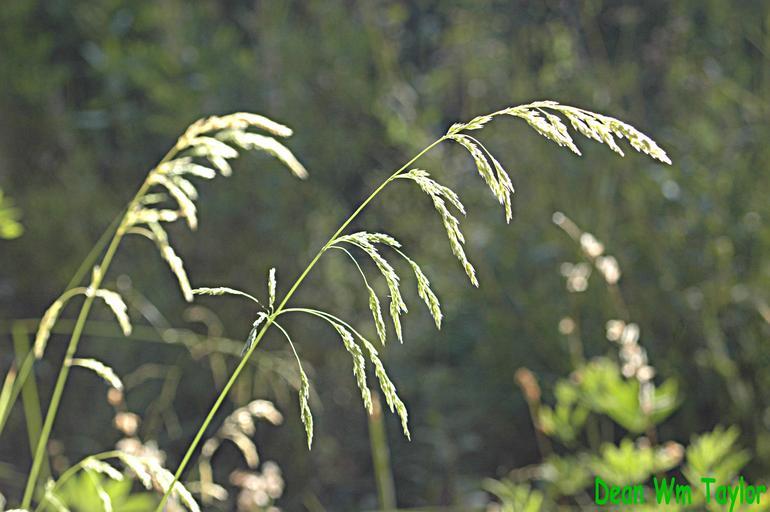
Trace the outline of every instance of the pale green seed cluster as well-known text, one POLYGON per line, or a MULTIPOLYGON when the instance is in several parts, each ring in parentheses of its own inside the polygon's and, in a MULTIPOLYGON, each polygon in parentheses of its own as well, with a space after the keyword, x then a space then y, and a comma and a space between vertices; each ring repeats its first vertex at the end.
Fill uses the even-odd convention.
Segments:
POLYGON ((335 244, 348 243, 361 249, 371 258, 385 279, 391 299, 389 311, 398 339, 403 342, 402 330, 400 320, 400 315, 408 311, 400 290, 400 279, 392 265, 382 256, 376 246, 377 243, 397 248, 401 245, 390 236, 379 233, 360 232, 339 237, 335 240, 335 244))
MULTIPOLYGON (((192 229, 198 224, 194 202, 198 195, 186 176, 210 179, 216 175, 216 169, 225 176, 231 172, 227 161, 238 155, 235 148, 260 150, 277 158, 297 177, 304 178, 307 172, 287 148, 271 137, 248 132, 247 128, 258 128, 276 136, 289 136, 291 130, 260 116, 235 114, 231 116, 204 119, 191 126, 175 146, 181 155, 158 167, 158 175, 151 184, 166 190, 162 195, 148 193, 133 213, 134 225, 145 224, 151 227, 150 236, 157 238, 154 227, 183 217, 192 229), (178 204, 176 209, 160 208, 167 198, 178 204), (195 157, 207 160, 214 169, 196 163, 195 157)), ((467 132, 480 130, 497 116, 506 115, 522 119, 539 134, 579 155, 580 151, 573 139, 568 127, 623 154, 616 140, 626 138, 633 148, 665 163, 671 163, 667 155, 654 141, 631 126, 614 118, 549 101, 540 101, 476 117, 469 122, 453 124, 442 139, 456 142, 470 154, 479 174, 503 209, 507 223, 512 219, 512 195, 514 191, 512 180, 500 163, 482 143, 467 132)), ((309 404, 310 384, 294 345, 288 333, 275 319, 283 313, 294 312, 307 313, 325 320, 335 329, 353 360, 353 373, 366 410, 372 411, 372 395, 367 385, 366 360, 370 360, 390 411, 399 414, 405 435, 409 437, 407 410, 388 375, 374 345, 347 323, 330 313, 306 308, 276 308, 276 285, 275 268, 268 273, 268 306, 264 307, 255 297, 231 288, 201 288, 193 291, 197 294, 220 295, 229 294, 242 295, 259 304, 261 309, 247 338, 244 353, 251 347, 265 324, 275 325, 286 337, 297 359, 300 377, 299 395, 300 413, 310 448, 313 438, 313 418, 309 404)), ((390 297, 389 312, 397 338, 403 342, 401 316, 408 310, 400 289, 401 281, 396 269, 383 254, 383 248, 397 252, 406 260, 415 275, 418 296, 426 305, 436 325, 440 329, 443 316, 439 301, 421 267, 401 250, 401 244, 391 236, 381 233, 358 232, 337 236, 327 243, 321 252, 331 248, 342 250, 351 258, 363 279, 376 332, 382 343, 386 342, 387 330, 379 296, 349 248, 356 248, 366 254, 383 277, 390 297)), ((465 240, 456 211, 465 216, 465 208, 457 194, 431 177, 429 173, 420 169, 398 170, 383 186, 396 178, 414 181, 431 200, 446 230, 451 249, 473 285, 478 287, 476 272, 465 252, 465 240)), ((183 275, 180 263, 176 263, 178 275, 183 275)))
POLYGON ((123 384, 121 380, 111 367, 110 367, 98 360, 89 358, 74 358, 71 363, 73 366, 77 366, 88 369, 92 371, 106 382, 110 386, 118 390, 123 390, 123 384))
POLYGON ((237 113, 226 116, 211 117, 197 121, 180 137, 171 153, 171 157, 152 170, 148 176, 146 193, 137 199, 127 215, 122 229, 127 233, 144 235, 154 241, 177 279, 186 300, 192 301, 192 291, 182 261, 170 246, 167 234, 162 224, 183 218, 192 230, 197 229, 198 219, 195 202, 198 198, 198 191, 189 178, 213 179, 219 173, 227 177, 233 172, 228 161, 240 155, 234 146, 247 150, 259 150, 277 158, 298 178, 307 178, 307 171, 288 149, 274 138, 247 131, 254 127, 282 137, 291 135, 291 130, 262 116, 245 113, 237 113), (170 202, 176 204, 176 210, 161 206, 170 202))

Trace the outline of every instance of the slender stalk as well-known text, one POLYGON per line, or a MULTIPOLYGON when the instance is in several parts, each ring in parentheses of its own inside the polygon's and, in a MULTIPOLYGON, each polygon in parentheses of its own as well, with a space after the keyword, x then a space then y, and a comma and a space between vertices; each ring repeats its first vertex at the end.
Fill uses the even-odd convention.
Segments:
MULTIPOLYGON (((26 485, 21 508, 26 509, 30 507, 46 448, 66 383, 69 371, 93 303, 95 298, 94 294, 87 294, 78 316, 57 378, 37 445, 32 465, 26 485)), ((126 233, 126 223, 128 214, 151 186, 149 176, 143 183, 128 205, 112 237, 109 245, 100 263, 101 272, 94 276, 91 286, 95 289, 99 288, 121 242, 126 233)), ((168 161, 176 152, 176 148, 172 148, 163 158, 160 163, 168 161)), ((91 252, 86 259, 91 259, 95 253, 91 252)), ((76 274, 80 273, 80 268, 76 274)))
MULTIPOLYGON (((27 428, 31 456, 38 441, 42 425, 41 405, 40 403, 36 380, 34 378, 23 383, 21 387, 22 402, 27 428)), ((13 327, 12 334, 14 350, 19 360, 32 352, 30 344, 29 333, 26 327, 20 323, 15 323, 13 327)), ((42 473, 42 478, 45 479, 50 476, 50 467, 46 456, 43 462, 42 473)))
POLYGON ((16 399, 13 393, 15 388, 15 384, 17 377, 17 372, 16 365, 12 364, 7 373, 4 379, 2 390, 0 390, 0 431, 1 433, 7 416, 7 412, 10 408, 9 404, 16 399))
MULTIPOLYGON (((30 373, 35 360, 34 355, 32 351, 28 351, 18 366, 18 371, 14 380, 6 379, 6 384, 10 386, 7 391, 4 385, 2 393, 9 393, 7 402, 0 400, 0 434, 2 434, 5 424, 10 413, 20 392, 25 385, 30 373)), ((70 289, 81 282, 82 279, 106 245, 110 239, 109 235, 115 231, 123 218, 124 212, 120 212, 106 229, 81 263, 65 289, 70 289)))
POLYGON ((255 349, 266 332, 273 323, 275 318, 279 316, 290 299, 323 255, 343 232, 377 195, 400 174, 426 153, 443 141, 446 137, 441 137, 425 148, 397 170, 370 194, 342 224, 316 254, 294 283, 275 310, 268 318, 252 344, 239 363, 215 401, 188 448, 175 474, 174 479, 155 510, 155 512, 161 512, 169 497, 172 490, 180 478, 209 425, 218 411, 255 349))
POLYGON ((376 391, 372 393, 373 411, 369 418, 369 430, 370 444, 379 504, 381 510, 385 511, 396 509, 396 493, 390 461, 390 453, 379 394, 376 391))

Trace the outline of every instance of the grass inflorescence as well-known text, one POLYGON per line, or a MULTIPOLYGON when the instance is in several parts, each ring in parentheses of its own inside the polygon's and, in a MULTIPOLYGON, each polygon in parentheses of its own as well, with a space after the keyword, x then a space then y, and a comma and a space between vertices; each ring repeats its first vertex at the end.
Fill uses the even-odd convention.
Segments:
MULTIPOLYGON (((478 274, 467 256, 460 220, 467 212, 457 192, 440 183, 431 172, 412 166, 424 155, 444 141, 454 142, 469 153, 477 171, 510 222, 512 218, 513 183, 505 168, 475 135, 499 116, 519 117, 545 138, 580 155, 568 126, 581 135, 604 144, 617 153, 624 154, 617 141, 625 138, 632 148, 662 162, 671 163, 667 155, 652 139, 618 119, 550 101, 540 101, 505 109, 452 125, 447 132, 390 175, 357 207, 325 243, 280 299, 276 268, 268 271, 266 300, 232 287, 193 288, 182 259, 173 248, 164 225, 181 219, 194 231, 200 222, 196 202, 199 196, 195 182, 232 174, 230 162, 243 150, 258 150, 275 158, 298 178, 307 178, 308 172, 291 151, 276 138, 292 135, 290 128, 257 114, 241 113, 203 118, 189 127, 159 164, 153 168, 115 226, 100 262, 94 266, 90 283, 81 287, 79 278, 51 305, 39 325, 34 348, 35 358, 43 357, 48 340, 66 304, 81 295, 84 299, 59 373, 26 486, 22 507, 30 509, 44 454, 70 367, 77 364, 95 372, 114 387, 121 381, 103 362, 74 358, 92 304, 97 297, 112 311, 126 336, 131 332, 131 321, 121 294, 103 287, 104 278, 123 237, 136 234, 152 241, 175 277, 185 300, 193 301, 196 295, 233 295, 253 301, 255 309, 252 326, 246 338, 240 360, 207 415, 173 475, 153 461, 138 460, 120 451, 86 459, 44 489, 44 500, 55 500, 55 489, 71 471, 94 471, 113 478, 117 476, 102 458, 116 458, 128 466, 142 483, 159 488, 164 495, 156 510, 160 512, 172 494, 190 510, 200 510, 194 498, 179 480, 227 395, 266 332, 274 325, 286 339, 297 361, 300 378, 299 395, 300 417, 306 432, 308 447, 312 447, 314 426, 310 402, 310 381, 302 365, 297 344, 278 319, 286 314, 306 314, 321 320, 331 327, 352 359, 352 371, 366 411, 373 412, 373 399, 367 380, 367 366, 371 366, 390 410, 399 416, 405 436, 410 437, 407 408, 386 370, 374 343, 337 315, 309 307, 289 306, 290 299, 323 255, 332 249, 345 253, 360 274, 377 336, 382 346, 388 340, 389 322, 397 340, 405 340, 400 317, 409 310, 401 292, 402 278, 391 261, 402 257, 412 271, 418 294, 439 330, 443 319, 440 302, 425 272, 398 240, 385 233, 364 231, 348 233, 347 228, 384 189, 398 180, 413 183, 432 203, 446 232, 449 247, 473 286, 479 286, 478 274), (382 309, 385 298, 379 296, 359 259, 370 259, 387 286, 388 322, 382 309)), ((236 423, 255 414, 249 407, 235 412, 203 447, 208 458, 225 438, 239 445, 250 466, 256 464, 256 452, 248 440, 249 422, 236 423)))

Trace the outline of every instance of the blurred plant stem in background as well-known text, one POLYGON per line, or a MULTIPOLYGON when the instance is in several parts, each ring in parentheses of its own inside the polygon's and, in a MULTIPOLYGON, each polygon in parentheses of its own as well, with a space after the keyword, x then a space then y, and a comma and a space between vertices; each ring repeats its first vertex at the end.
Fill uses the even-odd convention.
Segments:
POLYGON ((378 392, 372 391, 373 411, 369 416, 369 435, 374 473, 374 478, 376 483, 379 505, 381 510, 390 510, 396 508, 396 493, 390 461, 390 454, 380 398, 378 392))

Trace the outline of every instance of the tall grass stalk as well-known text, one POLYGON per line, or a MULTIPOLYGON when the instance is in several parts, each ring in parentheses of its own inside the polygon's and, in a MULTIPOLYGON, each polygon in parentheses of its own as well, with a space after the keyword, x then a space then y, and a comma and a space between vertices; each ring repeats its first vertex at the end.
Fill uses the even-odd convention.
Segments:
MULTIPOLYGON (((22 508, 26 509, 30 507, 50 434, 56 417, 73 359, 77 350, 85 325, 95 298, 94 294, 86 294, 69 341, 64 358, 52 394, 35 452, 32 465, 25 488, 22 504, 22 508)), ((126 213, 114 233, 110 243, 99 265, 101 271, 95 273, 91 288, 100 289, 103 279, 126 232, 128 213, 126 213)), ((145 181, 129 204, 129 212, 134 207, 150 186, 149 179, 145 181)), ((162 161, 163 163, 172 157, 173 153, 169 152, 162 161)))
MULTIPOLYGON (((126 305, 119 293, 101 288, 105 276, 124 237, 130 233, 148 238, 156 244, 161 255, 177 278, 185 299, 192 301, 191 287, 181 259, 172 248, 162 224, 184 219, 192 230, 197 227, 197 214, 194 202, 199 194, 189 177, 211 179, 219 173, 227 177, 232 172, 228 160, 240 155, 235 148, 262 151, 278 159, 298 178, 306 177, 306 170, 285 146, 272 137, 248 131, 256 128, 280 137, 288 137, 293 133, 289 128, 264 117, 248 113, 237 113, 226 116, 214 116, 197 121, 188 128, 161 160, 149 173, 117 221, 117 228, 107 231, 103 239, 110 239, 99 264, 93 267, 89 287, 68 288, 45 313, 39 325, 34 348, 35 357, 42 357, 50 334, 68 300, 81 294, 85 297, 70 337, 66 352, 56 380, 23 495, 22 509, 30 509, 48 441, 60 404, 70 369, 95 299, 100 297, 113 312, 125 335, 130 335, 131 327, 126 305), (198 164, 195 159, 209 162, 213 168, 198 164), (177 209, 169 209, 166 204, 175 204, 177 209)), ((72 280, 75 284, 82 279, 84 267, 90 266, 90 260, 101 253, 101 243, 98 242, 72 280)), ((178 492, 175 484, 168 489, 178 492)))
MULTIPOLYGON (((513 186, 510 178, 501 165, 480 141, 467 133, 481 129, 496 117, 509 116, 524 119, 537 133, 577 154, 581 154, 559 114, 567 118, 574 130, 609 147, 617 153, 624 155, 614 138, 627 139, 633 148, 665 163, 671 163, 667 155, 654 141, 631 126, 614 118, 549 101, 539 101, 479 116, 466 123, 453 124, 446 133, 421 151, 389 176, 353 211, 315 255, 292 285, 277 307, 273 309, 275 286, 275 273, 271 270, 269 283, 270 293, 269 309, 259 313, 241 361, 212 405, 182 459, 175 474, 175 482, 180 479, 205 433, 260 341, 280 314, 291 312, 309 313, 330 323, 337 331, 354 361, 354 373, 366 408, 372 413, 371 393, 367 387, 363 352, 350 331, 358 338, 372 361, 389 407, 400 415, 404 432, 409 437, 406 408, 396 394, 396 389, 385 373, 374 346, 348 324, 331 314, 305 308, 286 308, 287 303, 326 251, 347 244, 362 250, 373 260, 387 282, 391 298, 390 313, 398 339, 402 340, 400 315, 407 311, 399 290, 399 278, 392 266, 379 253, 376 245, 388 246, 405 258, 414 271, 418 286, 418 294, 428 307, 439 329, 442 315, 438 301, 427 278, 417 264, 399 250, 400 244, 387 234, 365 232, 343 235, 344 231, 385 188, 399 178, 415 182, 424 193, 430 197, 445 227, 451 248, 473 285, 478 286, 475 269, 468 260, 463 247, 465 240, 459 228, 459 222, 447 206, 447 202, 464 215, 465 210, 456 193, 433 180, 425 170, 410 168, 417 160, 444 141, 453 141, 467 150, 474 161, 478 172, 503 208, 508 222, 512 219, 511 197, 513 186)), ((363 277, 370 296, 370 306, 381 341, 385 343, 385 332, 378 297, 363 277)), ((307 402, 307 395, 300 391, 301 416, 307 433, 309 447, 312 442, 312 419, 307 402)), ((216 295, 229 294, 246 295, 264 309, 260 301, 240 291, 229 288, 207 288, 198 290, 200 294, 216 295)), ((169 496, 167 491, 155 511, 162 510, 169 496)))
MULTIPOLYGON (((21 390, 23 408, 27 427, 30 450, 32 451, 37 445, 42 427, 43 420, 41 414, 41 406, 37 386, 35 379, 30 379, 22 383, 21 390)), ((30 341, 30 334, 28 330, 22 323, 17 322, 13 324, 12 333, 12 338, 17 359, 23 359, 32 353, 30 341)), ((50 469, 46 456, 43 464, 42 475, 44 479, 50 476, 50 469)))
MULTIPOLYGON (((6 401, 0 398, 0 436, 3 431, 9 415, 21 390, 25 385, 34 364, 35 358, 33 351, 29 350, 22 358, 17 357, 15 365, 12 369, 14 373, 9 372, 8 376, 13 375, 13 379, 6 379, 0 393, 0 397, 7 397, 6 401)), ((117 228, 125 212, 120 212, 105 230, 86 256, 64 289, 68 290, 80 283, 110 240, 110 236, 117 228)), ((13 334, 17 321, 10 327, 13 334)))
MULTIPOLYGON (((323 255, 350 224, 383 189, 422 156, 444 140, 443 136, 424 149, 396 171, 370 194, 343 223, 315 255, 296 280, 276 309, 267 319, 251 345, 247 350, 215 401, 188 448, 174 475, 174 482, 178 482, 186 468, 205 433, 245 366, 254 351, 269 328, 283 311, 289 301, 301 284, 323 255)), ((167 491, 156 508, 156 512, 161 512, 171 493, 167 491)))

